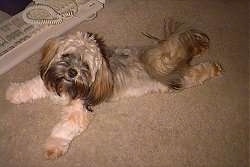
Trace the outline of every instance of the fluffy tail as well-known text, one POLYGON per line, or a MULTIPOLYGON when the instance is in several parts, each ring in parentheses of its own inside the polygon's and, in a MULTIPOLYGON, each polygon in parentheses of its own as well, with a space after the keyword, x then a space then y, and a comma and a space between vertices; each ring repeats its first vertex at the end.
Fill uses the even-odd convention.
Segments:
POLYGON ((191 27, 181 26, 184 24, 171 20, 173 19, 169 19, 164 21, 164 37, 165 38, 161 39, 152 35, 148 33, 143 33, 143 35, 158 42, 158 45, 152 48, 145 52, 141 57, 142 62, 146 70, 151 77, 167 85, 171 88, 177 90, 181 89, 185 87, 183 79, 185 71, 190 68, 190 62, 194 56, 199 55, 204 51, 208 49, 209 45, 209 39, 207 35, 199 30, 189 28, 191 27))
POLYGON ((151 33, 143 32, 142 31, 142 35, 146 36, 148 38, 158 42, 159 43, 165 41, 173 34, 177 33, 183 25, 183 23, 172 20, 174 19, 168 18, 170 19, 164 19, 163 30, 164 31, 163 34, 163 38, 160 38, 150 34, 151 33))
POLYGON ((196 56, 201 54, 209 48, 210 39, 209 38, 206 34, 199 30, 195 29, 190 29, 182 33, 180 33, 180 35, 179 39, 183 46, 186 47, 188 53, 189 52, 192 56, 196 56))

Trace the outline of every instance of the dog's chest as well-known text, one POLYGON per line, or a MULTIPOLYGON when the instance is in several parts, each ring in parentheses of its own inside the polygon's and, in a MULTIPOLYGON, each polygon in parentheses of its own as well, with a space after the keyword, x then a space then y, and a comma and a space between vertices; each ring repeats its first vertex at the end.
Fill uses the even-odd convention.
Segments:
POLYGON ((64 105, 68 105, 70 103, 70 99, 69 96, 64 95, 60 96, 58 96, 58 95, 54 93, 50 93, 49 97, 54 104, 64 105))

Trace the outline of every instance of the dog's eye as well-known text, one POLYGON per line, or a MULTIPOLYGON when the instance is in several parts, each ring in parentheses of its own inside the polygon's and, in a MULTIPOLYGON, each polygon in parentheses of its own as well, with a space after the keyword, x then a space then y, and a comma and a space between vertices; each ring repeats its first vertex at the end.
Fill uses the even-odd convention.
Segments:
POLYGON ((70 54, 64 54, 60 56, 63 58, 68 58, 72 55, 70 54))
POLYGON ((89 65, 87 63, 83 63, 84 69, 85 67, 88 71, 89 69, 89 65))

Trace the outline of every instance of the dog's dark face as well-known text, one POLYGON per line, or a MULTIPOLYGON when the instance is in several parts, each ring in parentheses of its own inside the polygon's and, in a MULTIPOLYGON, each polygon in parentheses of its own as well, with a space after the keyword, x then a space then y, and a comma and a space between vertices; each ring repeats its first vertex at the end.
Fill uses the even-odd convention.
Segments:
POLYGON ((53 62, 50 67, 44 75, 43 77, 46 85, 48 87, 54 91, 60 96, 63 94, 67 94, 69 96, 73 99, 78 98, 82 98, 87 96, 89 92, 91 77, 89 66, 87 63, 81 60, 81 56, 77 55, 73 53, 68 53, 61 55, 61 56, 60 60, 53 62))
POLYGON ((43 80, 48 90, 56 93, 60 96, 68 96, 72 99, 82 99, 88 105, 93 105, 97 104, 102 101, 108 96, 112 93, 113 86, 113 82, 112 75, 108 67, 107 61, 103 56, 93 36, 89 36, 88 34, 83 34, 78 32, 77 34, 71 35, 55 38, 48 41, 45 45, 43 51, 41 62, 40 73, 43 80))

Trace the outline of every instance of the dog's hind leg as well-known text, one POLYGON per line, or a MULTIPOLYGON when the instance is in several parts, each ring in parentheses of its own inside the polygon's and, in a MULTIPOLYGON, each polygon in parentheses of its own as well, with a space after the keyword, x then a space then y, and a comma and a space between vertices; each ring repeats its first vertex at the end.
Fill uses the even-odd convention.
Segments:
POLYGON ((216 63, 213 63, 208 62, 204 63, 201 63, 197 65, 191 66, 184 71, 183 74, 182 78, 180 80, 173 80, 170 86, 172 85, 173 88, 188 88, 200 85, 204 83, 204 81, 217 77, 222 75, 223 70, 220 64, 216 63), (179 84, 178 82, 179 81, 179 84))
POLYGON ((204 83, 204 81, 217 77, 222 75, 223 70, 220 64, 216 63, 213 63, 208 62, 204 63, 201 63, 197 65, 192 66, 185 72, 184 77, 184 84, 186 88, 187 88, 199 85, 204 83))
POLYGON ((63 116, 61 120, 53 129, 51 133, 51 134, 47 140, 45 147, 45 157, 48 159, 55 159, 65 154, 67 151, 71 142, 76 136, 80 135, 80 133, 86 129, 89 123, 89 112, 86 112, 85 109, 82 104, 81 100, 75 100, 69 105, 64 107, 63 110, 63 116))
POLYGON ((6 95, 6 99, 10 101, 11 103, 18 104, 29 102, 36 99, 43 98, 49 95, 49 93, 44 85, 44 84, 40 76, 37 76, 30 80, 26 81, 22 83, 11 83, 11 85, 7 88, 6 95))

